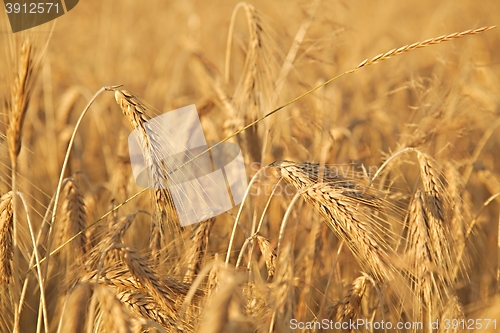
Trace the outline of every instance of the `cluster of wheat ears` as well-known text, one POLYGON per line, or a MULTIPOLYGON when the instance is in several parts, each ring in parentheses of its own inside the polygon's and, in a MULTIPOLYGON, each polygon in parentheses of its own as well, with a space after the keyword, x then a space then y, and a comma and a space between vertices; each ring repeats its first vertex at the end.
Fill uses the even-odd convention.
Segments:
MULTIPOLYGON (((261 167, 252 178, 243 202, 236 210, 181 229, 169 189, 139 189, 134 185, 126 152, 126 135, 119 139, 113 173, 105 203, 98 202, 84 175, 71 164, 80 126, 97 97, 111 91, 132 129, 139 129, 144 157, 150 167, 151 182, 160 182, 173 172, 157 161, 158 142, 146 131, 145 124, 156 116, 153 108, 122 86, 104 87, 91 98, 77 122, 64 137, 65 152, 57 186, 46 202, 31 203, 34 198, 21 187, 29 173, 19 171, 24 123, 40 66, 41 54, 26 38, 19 49, 16 73, 4 105, 6 154, 4 176, 10 188, 0 197, 0 331, 5 332, 282 332, 292 331, 290 323, 319 321, 346 322, 362 319, 374 322, 416 322, 423 326, 377 329, 372 331, 432 332, 431 322, 453 320, 459 325, 440 326, 439 332, 468 332, 467 321, 475 309, 464 307, 480 300, 467 296, 474 288, 471 282, 480 266, 474 259, 479 251, 494 252, 492 248, 481 249, 485 229, 492 231, 490 205, 500 194, 500 184, 492 171, 477 163, 481 152, 500 124, 498 119, 491 121, 465 161, 457 161, 438 152, 432 157, 429 141, 446 139, 447 133, 459 130, 449 123, 454 116, 450 110, 430 109, 427 121, 432 120, 425 132, 415 130, 410 136, 401 136, 395 150, 378 163, 376 173, 367 173, 367 166, 359 162, 359 173, 339 173, 331 158, 310 162, 284 158, 261 167), (475 206, 471 191, 483 185, 491 194, 481 207, 475 206), (276 177, 271 193, 256 192, 271 171, 276 177), (276 191, 284 185, 295 189, 295 196, 277 195, 276 191), (107 208, 96 216, 98 204, 107 208)), ((243 3, 234 11, 245 10, 250 35, 240 82, 232 94, 227 93, 231 53, 231 33, 228 39, 225 77, 219 76, 202 52, 192 47, 193 64, 202 75, 210 97, 198 106, 201 116, 219 108, 227 121, 211 123, 220 141, 237 140, 248 162, 262 160, 262 152, 273 144, 265 138, 272 130, 267 121, 343 76, 385 60, 416 49, 488 31, 487 27, 450 34, 396 48, 367 60, 274 109, 263 110, 262 105, 279 105, 277 96, 262 102, 261 90, 268 89, 279 95, 313 15, 304 21, 274 82, 267 82, 260 72, 268 59, 261 17, 253 6, 243 3)), ((323 137, 322 156, 328 156, 336 142, 353 150, 352 132, 331 127, 326 132, 335 140, 323 137)), ((68 111, 80 93, 68 92, 59 117, 69 121, 68 111)), ((314 326, 303 331, 331 331, 336 329, 314 326)), ((490 283, 498 283, 496 271, 490 283)), ((299 145, 300 133, 292 143, 299 145)), ((351 326, 338 331, 355 331, 351 326)), ((187 163, 197 163, 195 155, 187 163)), ((285 129, 282 135, 294 135, 285 129)), ((312 134, 307 140, 317 140, 312 134)))

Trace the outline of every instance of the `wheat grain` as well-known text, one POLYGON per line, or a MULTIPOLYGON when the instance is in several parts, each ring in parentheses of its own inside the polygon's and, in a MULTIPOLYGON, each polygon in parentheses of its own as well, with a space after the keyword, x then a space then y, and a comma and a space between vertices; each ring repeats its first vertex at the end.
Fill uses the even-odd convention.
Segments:
MULTIPOLYGON (((187 23, 185 32, 158 48, 137 48, 136 31, 150 33, 151 42, 159 35, 141 22, 142 7, 136 10, 135 5, 123 3, 119 14, 128 22, 120 31, 120 38, 109 38, 108 52, 99 53, 96 63, 101 80, 117 74, 103 71, 114 66, 119 76, 129 76, 128 85, 139 87, 142 83, 146 96, 165 110, 196 102, 206 135, 209 122, 212 141, 221 141, 223 132, 235 132, 222 141, 239 140, 245 162, 263 162, 289 157, 297 160, 318 159, 326 163, 348 163, 365 168, 362 175, 332 173, 332 164, 276 162, 279 175, 288 182, 278 182, 264 207, 268 186, 273 182, 265 167, 251 183, 246 201, 235 218, 232 211, 169 236, 165 231, 179 228, 170 193, 155 187, 166 184, 170 170, 160 161, 155 133, 151 132, 154 111, 128 91, 109 87, 132 128, 137 132, 153 185, 150 191, 155 215, 143 210, 148 205, 136 192, 127 152, 127 132, 116 126, 113 114, 106 102, 99 104, 93 118, 81 121, 89 108, 86 107, 72 134, 69 122, 80 94, 87 95, 86 89, 67 80, 76 75, 83 84, 96 81, 81 74, 89 72, 84 47, 68 73, 59 55, 51 51, 40 89, 31 89, 36 67, 31 59, 37 44, 17 50, 16 36, 4 45, 11 47, 14 83, 10 87, 6 79, 12 70, 0 61, 0 96, 5 117, 0 125, 0 331, 51 331, 60 320, 60 332, 290 332, 291 317, 310 323, 326 317, 335 322, 360 319, 425 323, 425 330, 410 329, 410 333, 433 331, 427 325, 438 319, 492 318, 497 315, 494 290, 499 278, 497 252, 498 207, 491 202, 498 197, 498 86, 494 50, 498 43, 493 34, 443 58, 434 53, 437 63, 427 56, 401 71, 397 67, 325 86, 349 73, 415 49, 490 30, 493 26, 451 34, 394 49, 364 61, 357 67, 325 82, 329 69, 346 67, 365 48, 392 43, 387 38, 371 31, 370 41, 358 39, 346 47, 345 32, 355 31, 376 6, 369 2, 350 2, 346 13, 343 5, 316 1, 300 9, 287 4, 280 7, 280 19, 267 26, 264 11, 275 5, 237 4, 231 20, 224 76, 217 71, 223 67, 219 50, 221 25, 210 29, 207 22, 220 22, 229 8, 217 5, 217 15, 205 15, 201 21, 196 13, 212 13, 209 5, 165 8, 175 17, 163 21, 176 27, 180 21, 187 23), (367 186, 372 166, 379 168, 381 155, 392 151, 416 153, 416 160, 404 158, 376 179, 378 191, 367 186), (50 150, 69 144, 54 200, 48 203, 58 162, 46 158, 55 156, 50 150), (26 195, 26 219, 14 203, 20 191, 26 195), (86 189, 74 178, 62 180, 73 173, 66 166, 78 166, 86 189), (311 84, 319 85, 272 110, 280 100, 294 95, 311 84), (65 265, 60 256, 86 260, 84 265, 65 265), (289 20, 304 20, 294 40, 289 20), (53 97, 61 101, 54 115, 47 106, 53 97), (268 117, 295 102, 291 113, 268 117), (138 212, 153 216, 151 224, 143 225, 138 212), (116 144, 117 162, 107 163, 113 155, 107 147, 116 144), (336 302, 336 312, 326 316, 325 306, 336 302), (35 260, 29 253, 36 247, 45 258, 35 260), (35 243, 30 218, 41 232, 35 243), (333 9, 342 19, 333 21, 326 14, 333 9), (113 66, 105 58, 118 50, 113 66), (209 259, 224 255, 226 264, 209 259), (288 189, 297 189, 291 204, 288 189), (66 308, 59 312, 59 302, 66 300, 66 308), (231 266, 231 256, 237 255, 236 267, 231 266), (14 284, 24 280, 22 292, 14 284), (419 171, 410 163, 418 160, 419 171), (122 68, 134 69, 130 76, 122 68)), ((485 22, 495 18, 493 7, 464 2, 464 8, 481 16, 485 22)), ((415 11, 439 9, 434 3, 415 2, 415 11)), ((50 41, 56 51, 66 47, 54 36, 50 41)), ((399 39, 414 33, 401 28, 393 37, 399 39)), ((82 26, 89 35, 97 32, 93 26, 82 26)))

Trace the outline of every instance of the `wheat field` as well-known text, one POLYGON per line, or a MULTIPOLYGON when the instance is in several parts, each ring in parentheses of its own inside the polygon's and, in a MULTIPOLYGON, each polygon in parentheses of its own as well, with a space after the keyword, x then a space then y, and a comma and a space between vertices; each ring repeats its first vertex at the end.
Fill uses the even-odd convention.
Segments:
POLYGON ((0 188, 0 332, 430 332, 498 332, 500 325, 500 29, 494 29, 500 15, 500 3, 493 1, 363 1, 184 1, 86 0, 55 21, 13 35, 6 15, 0 14, 1 159, 0 188), (227 212, 182 228, 170 188, 143 189, 134 182, 127 137, 134 130, 139 133, 142 155, 150 167, 150 182, 160 185, 174 170, 164 166, 157 153, 161 145, 147 130, 147 123, 160 114, 195 103, 207 142, 233 142, 240 146, 249 183, 242 203, 227 212))

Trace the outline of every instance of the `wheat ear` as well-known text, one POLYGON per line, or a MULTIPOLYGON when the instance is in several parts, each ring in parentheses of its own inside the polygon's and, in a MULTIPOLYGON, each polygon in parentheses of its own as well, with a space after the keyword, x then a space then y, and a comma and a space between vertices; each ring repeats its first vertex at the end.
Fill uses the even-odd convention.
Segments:
POLYGON ((177 212, 170 192, 167 186, 160 185, 168 183, 167 177, 170 170, 166 170, 163 161, 159 159, 158 155, 161 151, 161 147, 154 134, 147 131, 146 124, 151 118, 148 114, 146 105, 127 90, 115 90, 115 98, 123 113, 127 118, 132 128, 139 131, 142 148, 142 153, 149 171, 154 190, 155 205, 157 213, 156 218, 152 225, 152 235, 153 237, 151 241, 153 258, 157 259, 161 248, 165 244, 161 241, 164 236, 165 224, 171 231, 178 230, 178 221, 177 212))
POLYGON ((133 248, 125 246, 120 249, 121 253, 121 258, 128 268, 130 272, 148 292, 158 304, 160 304, 169 317, 171 325, 175 324, 177 316, 175 305, 175 292, 170 288, 162 283, 155 271, 152 270, 144 258, 133 248))
POLYGON ((370 59, 366 59, 359 64, 354 70, 356 70, 360 68, 369 66, 396 56, 416 49, 421 48, 464 37, 465 36, 472 35, 480 33, 496 28, 496 26, 487 26, 476 29, 470 29, 465 31, 452 33, 450 34, 432 38, 426 40, 403 46, 402 47, 393 49, 384 53, 382 53, 370 59))
POLYGON ((11 192, 3 195, 0 199, 0 283, 5 284, 9 283, 13 274, 12 268, 13 254, 13 220, 12 197, 11 192))
POLYGON ((75 255, 79 258, 82 258, 86 251, 87 240, 85 233, 81 232, 86 228, 86 209, 83 194, 75 180, 69 180, 66 184, 63 190, 64 198, 61 209, 62 219, 59 225, 60 229, 59 237, 62 243, 67 240, 76 235, 78 235, 76 241, 71 243, 69 248, 67 250, 70 259, 75 255))
POLYGON ((288 161, 281 161, 272 164, 286 181, 301 191, 303 197, 312 204, 325 219, 328 225, 338 238, 344 240, 355 256, 363 269, 370 273, 378 281, 387 281, 392 279, 394 266, 391 261, 394 257, 393 252, 383 235, 392 235, 391 231, 372 212, 385 210, 383 201, 374 195, 364 192, 365 186, 353 180, 348 180, 335 176, 336 173, 326 171, 323 182, 319 182, 319 165, 310 163, 298 164, 288 161))
POLYGON ((361 313, 361 302, 367 290, 367 283, 370 279, 366 276, 362 275, 355 279, 351 284, 348 290, 347 290, 341 303, 337 305, 336 322, 347 322, 356 321, 359 317, 361 313))

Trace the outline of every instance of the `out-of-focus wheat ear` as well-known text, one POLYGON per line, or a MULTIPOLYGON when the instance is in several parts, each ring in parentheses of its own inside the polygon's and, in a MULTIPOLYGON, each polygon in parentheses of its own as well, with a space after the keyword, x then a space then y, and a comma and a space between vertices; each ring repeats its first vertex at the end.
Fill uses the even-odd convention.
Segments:
POLYGON ((92 250, 86 259, 85 264, 87 270, 91 271, 97 269, 99 261, 101 260, 102 254, 106 251, 108 251, 104 259, 104 264, 107 266, 113 266, 120 262, 121 258, 119 246, 123 243, 123 238, 126 232, 129 228, 137 215, 141 211, 136 211, 120 218, 111 213, 108 223, 107 230, 104 231, 106 235, 92 250))
MULTIPOLYGON (((499 291, 500 293, 500 233, 499 231, 497 238, 497 273, 496 280, 497 278, 497 291, 499 291)), ((500 230, 500 214, 499 212, 498 223, 498 230, 500 230)))
POLYGON ((150 233, 149 246, 151 253, 151 257, 153 265, 157 265, 161 262, 162 245, 162 229, 161 224, 157 221, 153 220, 151 223, 151 229, 150 233))
MULTIPOLYGON (((117 90, 115 92, 115 98, 123 113, 127 118, 132 128, 139 131, 143 156, 149 171, 153 187, 155 188, 154 193, 156 216, 156 223, 159 229, 160 235, 163 239, 166 226, 171 232, 179 230, 179 225, 177 213, 173 199, 168 187, 163 184, 168 185, 167 172, 163 162, 158 157, 162 148, 155 136, 155 133, 148 132, 145 125, 151 118, 148 114, 148 109, 136 96, 125 90, 117 90)), ((165 245, 163 241, 161 245, 165 245)))
POLYGON ((234 272, 226 269, 219 270, 219 278, 224 282, 211 297, 205 309, 201 320, 199 324, 199 332, 217 333, 228 332, 238 332, 243 330, 239 327, 231 320, 241 315, 240 311, 237 310, 239 304, 235 300, 238 293, 237 289, 240 282, 242 281, 241 276, 235 275, 234 272))
MULTIPOLYGON (((349 288, 344 295, 342 303, 338 305, 336 316, 336 322, 356 322, 362 312, 362 307, 361 302, 367 290, 367 285, 369 281, 369 277, 362 275, 354 280, 349 288)), ((343 332, 351 332, 351 329, 344 329, 343 332)))
POLYGON ((285 323, 288 323, 294 316, 294 292, 293 288, 294 284, 294 260, 292 244, 288 243, 281 250, 278 258, 277 273, 273 283, 274 297, 274 313, 271 322, 271 327, 270 331, 282 332, 286 327, 285 323))
POLYGON ((178 274, 183 274, 185 282, 190 282, 199 272, 203 264, 203 260, 208 247, 208 238, 215 221, 215 217, 197 224, 194 227, 190 241, 186 250, 182 256, 178 269, 185 271, 183 272, 179 271, 178 274))
MULTIPOLYGON (((63 189, 63 193, 64 199, 60 211, 62 218, 58 224, 60 228, 58 238, 61 244, 74 236, 84 230, 87 225, 87 216, 83 193, 79 187, 76 178, 75 178, 68 181, 63 189)), ((85 233, 81 233, 77 238, 68 244, 66 250, 67 258, 71 260, 76 259, 83 258, 86 251, 87 241, 85 233)))
MULTIPOLYGON (((465 245, 465 236, 467 228, 467 221, 471 220, 469 202, 467 202, 467 195, 466 190, 461 180, 460 174, 454 164, 448 161, 445 165, 444 170, 445 177, 447 181, 447 189, 450 199, 451 206, 449 210, 451 210, 450 215, 450 232, 451 246, 452 250, 457 250, 459 254, 465 245)), ((460 265, 459 258, 453 257, 454 263, 455 266, 460 265)))
POLYGON ((69 141, 72 135, 73 127, 69 124, 70 120, 71 113, 78 99, 82 94, 81 90, 78 86, 73 86, 64 92, 60 99, 59 105, 56 110, 55 115, 56 116, 55 129, 57 137, 57 158, 58 156, 57 165, 59 165, 62 161, 60 158, 64 157, 64 153, 68 146, 69 141))
POLYGON ((417 150, 417 155, 420 166, 420 171, 421 177, 431 214, 439 221, 444 224, 445 220, 445 198, 444 196, 445 190, 439 176, 440 172, 438 167, 432 158, 428 155, 417 150))
POLYGON ((111 182, 112 184, 112 191, 116 202, 122 202, 128 198, 129 191, 128 189, 132 175, 131 172, 131 167, 130 158, 128 155, 127 134, 122 130, 119 135, 118 142, 117 153, 115 165, 115 172, 113 173, 111 182))
POLYGON ((489 191, 491 195, 500 192, 500 181, 496 174, 491 172, 490 170, 484 167, 482 167, 476 172, 479 179, 489 191))
POLYGON ((311 230, 308 237, 307 242, 304 247, 304 257, 301 261, 301 267, 296 270, 304 272, 304 281, 297 305, 296 318, 300 321, 305 320, 309 306, 309 300, 311 296, 311 289, 314 279, 313 275, 314 273, 314 268, 315 258, 317 254, 316 251, 316 245, 322 223, 319 217, 318 219, 312 221, 311 230))
MULTIPOLYGON (((223 131, 226 137, 241 127, 244 123, 248 123, 257 119, 263 105, 266 91, 272 91, 272 87, 268 90, 262 87, 264 80, 258 79, 264 73, 269 74, 269 67, 271 64, 265 51, 265 44, 263 38, 263 25, 259 14, 254 6, 248 3, 242 2, 235 9, 235 13, 240 6, 245 10, 249 31, 249 41, 246 53, 245 63, 240 80, 236 88, 233 101, 237 112, 236 117, 231 117, 225 122, 223 131)), ((258 125, 250 128, 242 134, 245 146, 253 161, 260 161, 261 157, 261 149, 262 145, 260 136, 257 135, 258 125)))
POLYGON ((13 85, 11 91, 11 99, 9 117, 9 121, 7 129, 7 138, 11 163, 16 161, 21 149, 21 140, 22 130, 30 96, 33 70, 33 65, 32 50, 30 41, 26 40, 21 47, 18 71, 13 85))
POLYGON ((451 261, 446 261, 446 255, 450 256, 450 248, 445 234, 443 225, 433 217, 428 208, 424 192, 419 189, 415 194, 410 206, 407 243, 406 254, 410 262, 411 276, 411 285, 415 293, 417 302, 414 306, 416 319, 425 322, 430 322, 437 314, 442 313, 444 307, 449 300, 453 297, 450 286, 454 283, 450 268, 451 261), (441 237, 441 240, 436 240, 436 237, 441 237))
POLYGON ((259 332, 265 332, 269 331, 270 317, 270 311, 269 313, 270 305, 270 289, 268 288, 269 284, 261 283, 264 281, 259 281, 254 283, 252 282, 246 284, 243 288, 242 292, 245 297, 244 304, 246 305, 245 310, 245 314, 254 318, 258 318, 260 320, 257 324, 256 331, 259 332))
POLYGON ((8 284, 13 274, 13 269, 12 265, 13 261, 13 218, 12 195, 10 192, 3 195, 0 199, 0 284, 8 284))
POLYGON ((265 261, 268 273, 267 281, 270 282, 273 278, 275 274, 276 266, 276 254, 269 241, 269 240, 262 236, 258 235, 257 234, 256 238, 259 248, 262 254, 265 259, 265 261))
MULTIPOLYGON (((467 321, 464 314, 463 307, 458 297, 453 297, 449 299, 444 308, 444 310, 441 316, 441 322, 447 322, 446 319, 451 317, 456 322, 461 323, 467 321)), ((445 325, 440 325, 439 330, 438 328, 438 333, 456 333, 469 332, 463 325, 453 325, 450 327, 445 327, 445 325)))
POLYGON ((130 313, 116 297, 112 289, 103 285, 98 285, 94 293, 98 299, 100 304, 100 308, 102 312, 102 324, 105 332, 131 333, 130 313))
POLYGON ((425 208, 428 210, 428 217, 429 221, 428 226, 430 242, 433 250, 433 262, 443 268, 447 279, 452 265, 450 242, 449 225, 446 219, 446 209, 445 204, 449 199, 439 177, 440 172, 436 164, 430 156, 417 150, 417 155, 420 166, 420 172, 425 192, 424 197, 425 208))
POLYGON ((87 331, 85 326, 87 310, 92 292, 90 284, 86 283, 80 283, 73 289, 63 307, 60 317, 60 326, 57 332, 68 332, 83 333, 87 331))
POLYGON ((416 320, 427 320, 428 314, 432 309, 432 299, 431 297, 433 288, 431 284, 430 275, 433 274, 429 271, 434 268, 433 259, 435 256, 435 250, 431 244, 429 237, 429 225, 430 221, 427 210, 425 208, 424 195, 420 189, 415 193, 411 203, 409 213, 407 242, 405 251, 409 262, 410 276, 408 277, 415 292, 417 303, 413 305, 416 312, 414 315, 416 320), (427 308, 422 307, 421 304, 427 304, 427 308))
MULTIPOLYGON (((137 211, 131 213, 116 220, 113 224, 109 226, 109 229, 107 237, 98 247, 99 250, 103 250, 107 248, 111 248, 115 245, 122 244, 124 243, 124 236, 126 232, 130 227, 136 216, 137 216, 138 212, 137 211)), ((109 255, 109 260, 107 257, 106 263, 111 266, 117 262, 118 262, 120 258, 120 254, 118 249, 114 249, 109 255)))

